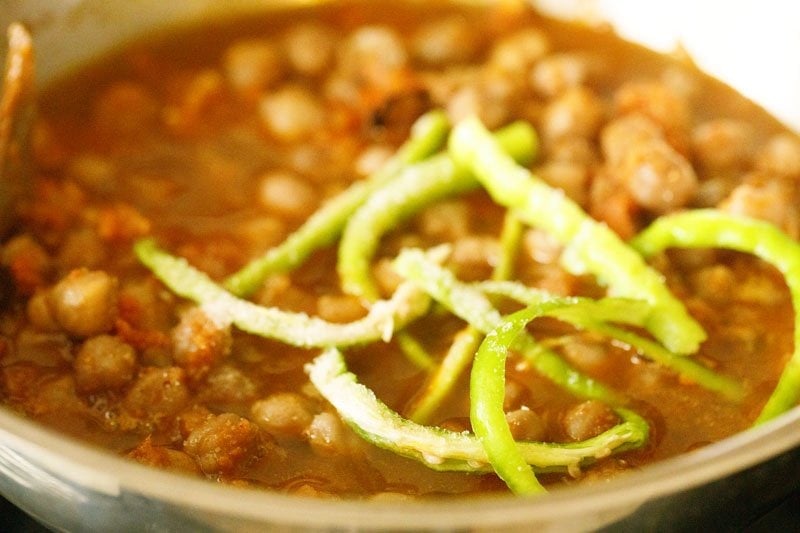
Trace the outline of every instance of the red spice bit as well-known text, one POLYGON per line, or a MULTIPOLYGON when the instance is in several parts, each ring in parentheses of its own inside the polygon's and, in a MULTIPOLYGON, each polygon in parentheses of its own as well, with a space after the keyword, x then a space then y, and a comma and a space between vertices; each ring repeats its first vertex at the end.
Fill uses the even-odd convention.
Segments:
POLYGON ((211 69, 207 69, 198 73, 189 79, 182 91, 178 103, 164 107, 162 114, 162 119, 166 127, 171 133, 182 136, 195 134, 203 130, 202 127, 216 108, 225 101, 225 83, 221 73, 211 69))
POLYGON ((9 241, 3 251, 3 262, 8 268, 18 293, 24 296, 30 296, 38 289, 45 285, 51 268, 50 259, 44 249, 35 241, 31 237, 21 236, 9 241))
POLYGON ((96 221, 98 234, 104 241, 125 243, 146 235, 151 231, 151 224, 149 220, 130 205, 122 203, 103 208, 98 212, 96 221))
POLYGON ((33 198, 37 199, 21 209, 22 217, 32 225, 45 231, 62 232, 66 230, 81 213, 86 203, 85 194, 79 186, 69 180, 61 182, 49 179, 35 180, 33 198))
POLYGON ((236 242, 221 236, 209 236, 203 241, 196 241, 190 242, 180 247, 176 254, 183 257, 193 265, 214 278, 222 277, 242 266, 246 260, 240 247, 236 242))
POLYGON ((142 464, 176 472, 199 473, 199 469, 193 459, 188 455, 180 451, 174 450, 164 446, 154 445, 152 441, 152 436, 148 435, 139 445, 128 453, 128 457, 142 464))
POLYGON ((22 362, 9 365, 0 369, 0 383, 2 386, 3 393, 7 400, 17 402, 24 401, 32 391, 36 390, 37 385, 45 374, 44 368, 30 363, 22 362))
POLYGON ((119 295, 118 304, 118 314, 119 318, 125 321, 132 326, 140 327, 143 321, 145 310, 140 302, 136 297, 124 293, 119 295))
POLYGON ((143 350, 151 348, 169 348, 171 344, 170 338, 166 333, 156 330, 138 329, 122 318, 118 318, 115 324, 115 332, 120 338, 138 350, 143 350))

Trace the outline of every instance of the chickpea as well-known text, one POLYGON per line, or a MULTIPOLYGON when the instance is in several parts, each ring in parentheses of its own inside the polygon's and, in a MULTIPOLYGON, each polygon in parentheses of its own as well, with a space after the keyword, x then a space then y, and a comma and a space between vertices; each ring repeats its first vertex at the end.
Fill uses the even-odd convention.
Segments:
POLYGON ((285 392, 273 394, 262 400, 255 402, 251 408, 251 413, 256 423, 265 430, 273 434, 301 437, 313 421, 315 413, 311 402, 305 397, 295 393, 285 392))
POLYGON ((237 467, 258 455, 259 449, 260 434, 257 426, 251 422, 232 413, 227 413, 210 417, 196 429, 192 431, 184 443, 184 451, 194 459, 205 474, 226 474, 234 472, 237 467))
POLYGON ((85 269, 78 269, 72 271, 53 287, 49 294, 49 303, 53 318, 65 332, 80 337, 87 337, 110 331, 113 326, 117 316, 118 283, 116 278, 102 271, 92 271, 85 269))
POLYGON ((576 441, 584 440, 596 436, 612 427, 618 423, 619 418, 609 406, 597 400, 590 400, 581 403, 568 410, 563 419, 564 428, 568 436, 576 441))
POLYGON ((98 335, 85 341, 75 357, 74 364, 77 388, 85 392, 92 392, 118 389, 130 382, 134 377, 137 366, 137 357, 134 348, 117 337, 109 335, 98 335))

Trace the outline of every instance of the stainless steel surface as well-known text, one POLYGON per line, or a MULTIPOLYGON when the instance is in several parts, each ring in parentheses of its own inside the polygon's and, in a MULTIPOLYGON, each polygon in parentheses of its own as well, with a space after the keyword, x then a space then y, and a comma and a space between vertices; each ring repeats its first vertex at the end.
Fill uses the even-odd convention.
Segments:
MULTIPOLYGON (((0 494, 54 529, 73 531, 195 531, 234 530, 238 531, 357 530, 583 531, 607 526, 657 529, 665 525, 678 526, 682 517, 692 517, 692 508, 734 509, 760 496, 777 502, 795 490, 786 478, 800 479, 800 461, 795 451, 800 443, 800 408, 760 427, 715 444, 600 485, 560 490, 544 498, 491 497, 430 502, 362 502, 307 499, 251 490, 235 489, 142 467, 39 427, 6 410, 0 409, 0 494)), ((39 79, 45 82, 113 45, 153 28, 227 14, 234 10, 266 9, 289 3, 260 0, 211 0, 114 2, 107 0, 10 0, 0 11, 0 28, 17 17, 31 25, 41 57, 39 79)), ((627 2, 577 1, 557 3, 559 11, 574 9, 570 16, 609 18, 621 27, 657 26, 659 20, 639 9, 628 12, 618 7, 627 2), (639 26, 627 16, 637 14, 644 17, 639 26)), ((782 118, 796 125, 800 98, 782 118)), ((680 38, 680 17, 675 17, 675 39, 680 38)), ((785 57, 788 65, 797 59, 785 57)), ((703 47, 700 39, 692 46, 703 47)))

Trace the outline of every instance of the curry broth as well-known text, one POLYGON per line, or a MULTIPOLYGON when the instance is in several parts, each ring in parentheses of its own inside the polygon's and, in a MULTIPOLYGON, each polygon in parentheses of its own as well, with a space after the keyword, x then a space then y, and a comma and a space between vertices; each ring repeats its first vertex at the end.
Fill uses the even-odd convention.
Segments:
MULTIPOLYGON (((318 353, 234 331, 227 340, 193 322, 187 326, 198 343, 228 343, 229 351, 202 364, 178 359, 176 333, 191 306, 164 289, 132 256, 132 241, 148 234, 214 278, 220 280, 290 234, 313 209, 264 205, 263 176, 280 170, 304 181, 277 196, 308 196, 316 208, 362 177, 367 150, 381 154, 397 147, 420 112, 442 105, 432 83, 469 84, 477 65, 489 60, 495 42, 524 28, 538 28, 548 37, 550 53, 587 55, 591 64, 585 83, 604 107, 602 122, 614 119, 614 92, 633 79, 678 79, 691 86, 689 127, 725 116, 748 124, 758 144, 782 131, 777 122, 751 103, 682 62, 657 55, 620 40, 608 30, 553 21, 511 4, 493 8, 368 2, 327 5, 179 29, 133 43, 49 87, 42 97, 36 141, 37 195, 23 210, 18 234, 5 245, 2 257, 21 298, 3 314, 2 401, 11 407, 64 432, 148 464, 227 482, 311 495, 365 496, 384 493, 435 495, 507 490, 496 476, 441 473, 363 442, 339 424, 310 384, 302 367, 318 353), (408 47, 419 25, 458 13, 470 28, 481 28, 472 53, 446 76, 450 63, 432 64, 412 54, 390 97, 421 90, 425 97, 397 111, 379 97, 360 95, 355 102, 331 96, 337 50, 312 74, 297 73, 281 59, 282 76, 253 94, 236 90, 223 69, 231 44, 265 36, 274 43, 300 22, 314 20, 328 27, 335 47, 364 24, 392 27, 408 47), (86 335, 49 323, 38 314, 37 299, 79 268, 108 273, 117 292, 111 325, 86 335), (327 119, 289 142, 266 130, 260 105, 265 95, 284 86, 299 87, 320 101, 327 119), (115 385, 87 383, 76 368, 82 350, 92 336, 114 336, 114 349, 136 355, 127 376, 115 385), (289 392, 313 420, 297 432, 263 425, 253 411, 256 401, 289 392), (238 445, 209 457, 195 436, 222 413, 231 413, 219 434, 238 445), (167 392, 144 383, 146 376, 158 374, 167 392)), ((710 335, 694 358, 743 384, 749 394, 737 405, 680 378, 627 347, 544 319, 529 327, 537 339, 552 340, 576 367, 633 399, 631 405, 651 424, 648 446, 603 459, 582 474, 547 474, 542 478, 550 485, 603 478, 725 438, 748 427, 773 388, 792 347, 793 312, 786 288, 776 270, 742 254, 713 252, 663 254, 654 264, 710 335), (575 349, 557 343, 573 338, 575 349)), ((336 250, 333 246, 318 251, 296 271, 271 277, 254 297, 257 302, 315 314, 332 305, 336 321, 362 315, 365 309, 341 293, 336 275, 336 250)), ((463 217, 439 228, 435 206, 385 236, 378 257, 391 257, 406 244, 426 247, 456 239, 479 244, 497 237, 504 212, 480 191, 441 204, 463 217), (452 228, 466 223, 463 235, 452 228)), ((394 340, 348 351, 348 365, 388 405, 403 414, 425 383, 426 373, 405 358, 394 340)), ((507 366, 511 409, 537 413, 545 440, 567 442, 573 438, 563 419, 580 401, 512 356, 507 366)), ((528 251, 519 255, 515 266, 521 281, 566 294, 601 295, 592 278, 572 276, 528 251)), ((551 98, 510 82, 513 96, 497 95, 506 108, 500 124, 519 117, 540 126, 551 98)), ((435 314, 410 326, 410 331, 439 359, 463 323, 444 314, 435 314)), ((456 429, 469 429, 468 375, 464 375, 432 421, 456 429)), ((584 186, 587 196, 605 175, 598 128, 580 140, 589 153, 584 186)), ((481 278, 492 270, 483 248, 455 268, 461 278, 481 278)), ((696 168, 701 184, 719 176, 696 162, 690 134, 674 142, 696 168)), ((544 124, 543 146, 534 170, 555 159, 557 142, 547 137, 549 124, 544 124)), ((659 214, 634 205, 628 222, 638 230, 659 214)), ((731 167, 732 190, 752 165, 731 167)))

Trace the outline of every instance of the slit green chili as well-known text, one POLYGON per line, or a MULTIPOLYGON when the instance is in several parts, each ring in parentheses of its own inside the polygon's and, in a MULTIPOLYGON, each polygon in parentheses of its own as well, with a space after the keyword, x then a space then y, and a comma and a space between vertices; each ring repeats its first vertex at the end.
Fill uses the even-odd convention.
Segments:
POLYGON ((730 249, 752 254, 773 265, 782 273, 789 290, 795 315, 794 328, 794 351, 786 365, 775 389, 762 409, 755 422, 760 424, 774 418, 795 406, 800 398, 800 309, 800 244, 771 224, 763 221, 727 214, 713 209, 699 209, 661 217, 632 240, 631 245, 648 258, 670 247, 682 247, 695 248, 702 247, 730 249))
POLYGON ((514 274, 515 266, 519 253, 524 229, 524 225, 513 212, 507 211, 504 217, 502 230, 500 236, 500 243, 501 253, 498 259, 498 263, 494 267, 491 275, 491 279, 497 281, 510 280, 514 274))
MULTIPOLYGON (((359 383, 355 375, 348 371, 341 351, 330 347, 305 367, 310 380, 321 394, 337 411, 343 420, 368 442, 403 456, 412 458, 432 469, 444 471, 491 472, 492 467, 480 441, 470 432, 456 432, 433 426, 423 426, 402 417, 379 400, 372 390, 359 383)), ((577 468, 609 455, 640 447, 647 441, 649 430, 647 422, 629 409, 617 409, 621 419, 619 424, 600 434, 584 441, 563 444, 557 443, 521 442, 515 443, 524 462, 538 472, 573 472, 577 468)))
MULTIPOLYGON (((433 258, 437 259, 447 251, 446 247, 437 247, 426 253, 422 250, 405 248, 393 262, 396 271, 405 278, 416 283, 434 299, 475 328, 485 334, 492 330, 502 321, 502 317, 489 300, 480 290, 457 280, 452 272, 438 265, 433 258)), ((584 398, 599 399, 613 405, 621 405, 627 403, 627 398, 572 367, 558 355, 540 344, 528 335, 522 335, 515 346, 539 373, 578 396, 584 398)))
POLYGON ((472 361, 475 353, 484 336, 481 332, 471 326, 467 327, 456 333, 450 346, 442 360, 428 378, 426 385, 415 400, 408 411, 408 418, 413 421, 422 424, 428 423, 436 410, 451 391, 455 385, 457 380, 472 361))
POLYGON ((425 348, 416 338, 404 331, 399 331, 396 336, 396 341, 399 347, 408 360, 417 367, 423 370, 430 371, 436 368, 437 364, 433 357, 429 354, 425 348))
POLYGON ((261 285, 266 277, 272 273, 289 271, 303 263, 312 252, 331 243, 337 238, 348 219, 363 202, 377 189, 393 179, 409 164, 422 160, 439 150, 443 144, 449 130, 449 122, 443 111, 433 111, 424 115, 413 125, 410 137, 382 168, 365 180, 355 182, 344 192, 332 199, 307 219, 305 223, 283 242, 250 262, 223 282, 223 286, 233 294, 243 297, 249 296, 261 285))
MULTIPOLYGON (((378 291, 370 272, 371 262, 383 235, 426 206, 438 200, 477 188, 479 184, 470 172, 454 163, 448 153, 442 153, 408 167, 394 179, 377 189, 353 214, 344 228, 339 246, 337 268, 344 292, 372 300, 378 298, 378 291)), ((512 159, 522 162, 530 161, 535 155, 538 143, 535 131, 528 123, 516 122, 498 131, 494 137, 512 159)))
POLYGON ((449 150, 455 160, 470 169, 496 202, 513 210, 523 222, 544 229, 565 246, 560 262, 569 271, 576 274, 593 273, 600 283, 608 287, 610 295, 644 299, 654 306, 646 327, 657 339, 674 352, 682 354, 694 353, 705 338, 705 333, 701 327, 688 313, 680 301, 670 293, 659 274, 648 266, 638 254, 628 246, 607 226, 594 220, 560 190, 549 186, 537 178, 527 169, 518 165, 500 148, 477 118, 469 118, 456 125, 449 138, 449 150))
MULTIPOLYGON (((625 300, 617 315, 610 307, 598 308, 593 314, 583 313, 574 316, 573 324, 578 325, 588 331, 596 332, 625 343, 634 348, 650 359, 672 370, 684 378, 706 389, 717 393, 730 401, 739 402, 745 397, 744 387, 733 379, 718 373, 689 358, 678 356, 657 343, 628 330, 606 323, 616 321, 635 326, 643 326, 649 314, 647 303, 641 302, 645 307, 633 303, 638 301, 625 300), (607 313, 601 317, 598 312, 607 313)), ((504 281, 477 282, 475 285, 487 294, 505 296, 525 305, 533 305, 555 298, 544 291, 526 286, 518 282, 504 281)), ((561 313, 573 312, 566 310, 561 313)))
MULTIPOLYGON (((474 189, 479 185, 472 175, 454 164, 448 153, 442 153, 415 164, 410 165, 398 175, 375 190, 353 214, 345 226, 339 243, 337 269, 343 291, 373 302, 380 296, 370 271, 370 266, 382 236, 424 207, 438 200, 474 189)), ((514 159, 521 162, 528 162, 536 155, 538 140, 534 129, 526 122, 515 122, 497 131, 495 137, 514 159)), ((399 332, 397 338, 399 346, 408 359, 422 368, 429 368, 431 358, 418 343, 405 332, 399 332)), ((460 365, 450 364, 442 365, 441 370, 455 373, 467 359, 456 351, 447 353, 453 359, 450 363, 461 361, 460 365)), ((440 375, 431 382, 438 387, 452 386, 452 376, 447 379, 440 375)), ((428 409, 434 407, 425 400, 428 409)), ((439 397, 443 391, 438 391, 434 396, 439 397)))
POLYGON ((524 329, 531 320, 544 316, 557 316, 560 309, 583 307, 590 304, 591 300, 572 301, 568 299, 557 299, 536 304, 503 318, 493 330, 488 332, 474 359, 470 382, 470 418, 475 434, 480 441, 495 471, 515 494, 536 494, 544 490, 517 446, 506 420, 503 405, 505 390, 505 362, 508 352, 518 343, 518 339, 525 336, 524 329))
POLYGON ((332 323, 301 313, 290 312, 271 307, 264 307, 234 296, 201 272, 190 265, 185 259, 173 256, 158 247, 152 239, 144 239, 135 243, 134 251, 139 260, 175 294, 192 300, 202 307, 207 314, 221 325, 233 324, 242 330, 260 336, 272 338, 295 346, 310 347, 344 346, 377 341, 389 341, 396 330, 427 312, 430 301, 429 297, 409 282, 403 284, 396 290, 391 299, 376 302, 364 318, 345 324, 332 323))
MULTIPOLYGON (((456 334, 450 347, 440 363, 430 375, 424 388, 417 397, 411 407, 408 417, 419 424, 427 422, 443 400, 453 388, 458 378, 471 362, 478 347, 483 338, 483 333, 469 325, 456 334)), ((505 280, 513 274, 513 267, 518 255, 523 226, 512 212, 506 212, 500 236, 501 253, 499 259, 492 272, 492 279, 505 280)))

